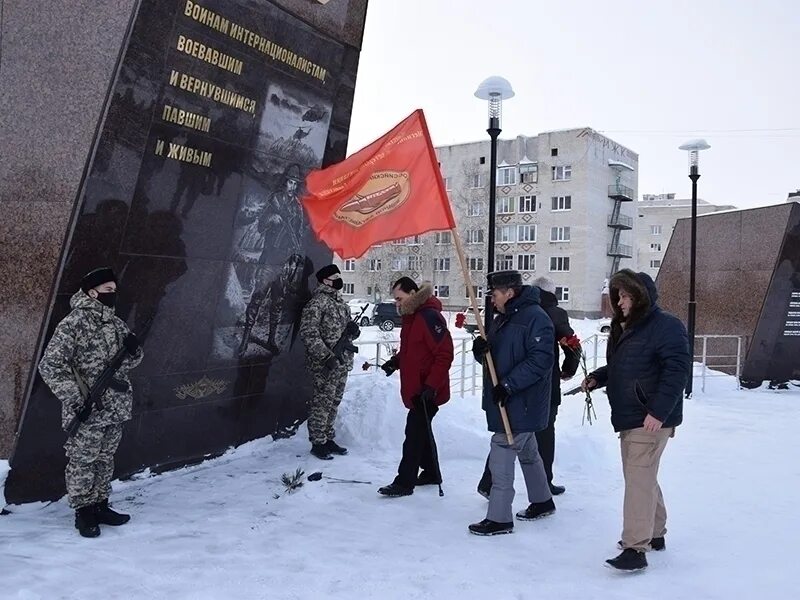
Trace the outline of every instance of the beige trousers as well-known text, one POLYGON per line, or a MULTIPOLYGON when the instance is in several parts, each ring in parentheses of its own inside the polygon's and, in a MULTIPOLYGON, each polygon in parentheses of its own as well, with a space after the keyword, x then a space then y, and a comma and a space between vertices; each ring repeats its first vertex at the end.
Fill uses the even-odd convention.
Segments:
POLYGON ((674 428, 663 428, 655 432, 647 432, 643 427, 621 432, 620 437, 622 461, 625 485, 622 540, 623 548, 631 548, 641 551, 650 550, 650 540, 655 537, 663 537, 666 532, 666 523, 667 515, 662 492, 657 480, 660 460, 669 438, 674 436, 674 428))

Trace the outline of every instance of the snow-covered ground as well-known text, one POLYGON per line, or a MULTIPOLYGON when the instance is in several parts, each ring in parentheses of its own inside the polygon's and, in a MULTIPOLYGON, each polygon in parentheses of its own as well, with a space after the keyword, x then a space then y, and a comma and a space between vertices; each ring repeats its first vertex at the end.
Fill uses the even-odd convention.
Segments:
MULTIPOLYGON (((402 443, 405 412, 398 397, 398 381, 372 369, 368 374, 357 370, 339 412, 337 441, 350 448, 350 455, 325 462, 310 457, 304 426, 293 439, 254 441, 207 463, 156 476, 115 483, 112 500, 118 509, 133 513, 132 522, 120 528, 103 527, 102 537, 90 541, 77 536, 67 502, 10 506, 11 515, 0 516, 0 595, 3 599, 112 598, 174 599, 413 598, 601 598, 616 599, 797 598, 792 569, 800 526, 795 503, 800 491, 800 466, 796 458, 796 425, 800 420, 800 391, 737 391, 734 378, 718 375, 707 380, 706 391, 685 404, 685 422, 666 450, 660 476, 670 514, 666 552, 648 554, 649 570, 628 576, 603 568, 603 560, 616 554, 620 530, 622 487, 618 442, 611 427, 604 394, 594 394, 599 423, 581 426, 582 401, 578 395, 564 399, 557 424, 557 482, 568 486, 553 517, 534 522, 517 522, 514 535, 483 538, 468 535, 466 526, 485 517, 486 501, 474 492, 489 443, 477 397, 453 398, 433 421, 445 480, 443 499, 432 486, 419 489, 411 497, 388 500, 375 492, 394 477, 402 443), (279 479, 295 469, 372 483, 306 482, 301 489, 287 494, 279 479)), ((591 321, 574 323, 581 336, 587 338, 595 325, 591 321)), ((527 506, 525 495, 517 495, 515 510, 527 506)), ((0 481, 6 465, 0 461, 0 481)))

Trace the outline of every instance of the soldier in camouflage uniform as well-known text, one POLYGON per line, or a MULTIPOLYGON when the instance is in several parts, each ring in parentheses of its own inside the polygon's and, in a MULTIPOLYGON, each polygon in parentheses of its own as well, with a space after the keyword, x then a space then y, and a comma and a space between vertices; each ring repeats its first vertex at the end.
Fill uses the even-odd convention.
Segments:
POLYGON ((132 392, 128 372, 142 361, 143 353, 138 341, 123 321, 115 315, 116 280, 111 269, 101 268, 91 272, 83 278, 80 289, 71 297, 70 304, 73 310, 58 325, 45 351, 39 366, 40 375, 62 404, 62 425, 65 429, 77 414, 81 423, 74 436, 68 438, 65 447, 68 462, 65 475, 69 505, 76 510, 75 526, 83 537, 97 537, 100 533, 99 524, 122 525, 131 517, 113 511, 108 504, 114 467, 114 454, 121 440, 123 423, 132 417, 132 392), (81 386, 90 389, 116 353, 124 347, 127 354, 109 387, 102 397, 103 410, 94 409, 84 415, 81 386))
POLYGON ((333 454, 345 455, 347 450, 335 443, 334 421, 343 396, 348 373, 353 367, 352 341, 361 333, 358 327, 350 318, 349 308, 340 295, 343 283, 339 269, 334 265, 328 265, 317 272, 316 276, 320 284, 315 290, 311 299, 303 310, 300 329, 300 335, 306 349, 306 364, 313 378, 313 392, 308 421, 309 436, 312 446, 311 453, 320 459, 330 460, 333 454), (337 354, 334 349, 344 335, 351 349, 343 349, 337 354))

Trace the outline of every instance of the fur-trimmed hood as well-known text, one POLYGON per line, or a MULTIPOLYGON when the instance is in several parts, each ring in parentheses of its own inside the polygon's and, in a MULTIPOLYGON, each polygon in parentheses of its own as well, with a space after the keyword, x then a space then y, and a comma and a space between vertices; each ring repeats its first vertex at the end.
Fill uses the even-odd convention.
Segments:
POLYGON ((658 294, 655 284, 650 276, 644 272, 636 273, 629 269, 623 269, 612 276, 609 284, 611 305, 614 313, 613 322, 624 323, 628 326, 644 318, 656 305, 658 298, 658 294), (620 288, 628 291, 633 297, 633 305, 630 316, 626 319, 618 305, 620 288))
POLYGON ((426 304, 440 312, 442 309, 442 305, 438 298, 433 296, 433 285, 429 282, 423 282, 417 291, 413 292, 401 302, 399 310, 400 315, 411 315, 421 308, 426 304))

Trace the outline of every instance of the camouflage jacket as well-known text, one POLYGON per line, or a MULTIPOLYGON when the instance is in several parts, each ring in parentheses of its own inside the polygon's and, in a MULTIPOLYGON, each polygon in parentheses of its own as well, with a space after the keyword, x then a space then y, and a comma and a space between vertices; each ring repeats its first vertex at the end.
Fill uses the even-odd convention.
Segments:
MULTIPOLYGON (((70 305, 73 309, 58 325, 48 344, 38 368, 42 378, 62 404, 62 427, 66 427, 83 404, 83 399, 73 371, 73 366, 89 390, 119 349, 130 331, 125 323, 115 315, 113 310, 79 290, 71 298, 70 305)), ((128 384, 128 390, 124 392, 107 389, 102 398, 104 409, 100 411, 93 409, 86 424, 102 426, 121 423, 131 418, 133 396, 129 378, 129 371, 140 363, 144 356, 141 347, 135 356, 126 358, 114 378, 128 384)))
MULTIPOLYGON (((314 369, 321 369, 328 358, 332 356, 332 349, 340 338, 350 319, 350 313, 348 305, 342 299, 340 293, 327 285, 321 284, 314 291, 311 299, 303 309, 300 330, 300 336, 305 346, 308 367, 314 369)), ((345 350, 343 357, 345 362, 342 366, 348 370, 353 369, 353 353, 345 350)))

